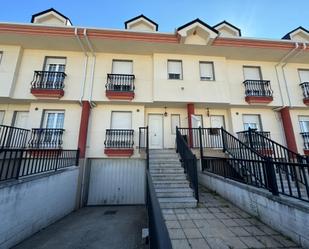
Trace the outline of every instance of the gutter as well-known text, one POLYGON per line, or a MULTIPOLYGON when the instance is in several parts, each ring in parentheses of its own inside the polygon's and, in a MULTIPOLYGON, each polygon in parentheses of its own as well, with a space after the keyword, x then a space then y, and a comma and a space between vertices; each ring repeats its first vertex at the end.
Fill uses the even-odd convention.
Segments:
POLYGON ((80 101, 79 99, 80 104, 82 104, 83 96, 84 98, 84 93, 86 82, 87 71, 88 65, 88 61, 89 57, 84 46, 81 41, 80 37, 78 35, 78 28, 75 28, 74 33, 76 38, 78 42, 80 47, 84 53, 85 57, 84 63, 83 76, 83 80, 81 84, 80 97, 80 101))
POLYGON ((89 97, 88 99, 91 107, 95 107, 96 105, 92 100, 93 89, 94 81, 95 66, 96 62, 96 56, 92 45, 87 35, 87 29, 84 29, 84 30, 83 34, 86 40, 88 46, 90 50, 93 57, 93 62, 91 72, 91 77, 90 88, 89 97))

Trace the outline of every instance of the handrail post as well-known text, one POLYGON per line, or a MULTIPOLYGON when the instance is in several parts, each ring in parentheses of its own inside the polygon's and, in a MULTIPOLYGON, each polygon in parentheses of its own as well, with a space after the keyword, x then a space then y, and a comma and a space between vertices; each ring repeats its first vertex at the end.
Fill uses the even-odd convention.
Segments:
POLYGON ((194 187, 195 197, 198 203, 199 201, 199 196, 198 181, 197 165, 197 160, 195 155, 194 154, 193 160, 193 164, 192 166, 194 167, 192 167, 194 171, 193 173, 194 175, 194 187))
POLYGON ((227 152, 226 151, 226 143, 224 134, 224 130, 222 126, 220 129, 221 129, 222 144, 223 149, 223 153, 227 152))
POLYGON ((147 125, 146 130, 146 153, 147 155, 146 154, 147 160, 147 170, 149 170, 149 128, 147 125))
POLYGON ((200 148, 200 156, 201 164, 201 168, 203 168, 203 156, 204 158, 203 154, 203 150, 202 135, 202 128, 200 127, 197 129, 199 130, 199 134, 200 148))
POLYGON ((265 163, 267 178, 267 184, 271 191, 273 195, 279 195, 279 193, 276 176, 274 165, 274 164, 271 157, 267 157, 269 158, 266 158, 266 165, 265 163))
POLYGON ((252 148, 253 148, 252 135, 252 130, 249 126, 248 131, 249 143, 249 147, 252 148))

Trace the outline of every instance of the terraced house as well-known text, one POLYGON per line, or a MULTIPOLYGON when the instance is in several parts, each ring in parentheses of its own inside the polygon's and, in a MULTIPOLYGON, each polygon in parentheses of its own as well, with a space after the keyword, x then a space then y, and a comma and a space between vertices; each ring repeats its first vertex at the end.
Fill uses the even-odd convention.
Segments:
MULTIPOLYGON (((240 29, 225 20, 212 27, 199 19, 179 26, 174 32, 160 33, 158 24, 143 14, 125 22, 123 29, 75 27, 68 18, 54 9, 49 9, 32 16, 31 23, 0 23, 0 122, 2 129, 3 148, 16 146, 4 139, 4 132, 15 127, 29 130, 24 137, 23 148, 34 151, 44 150, 47 157, 68 150, 79 150, 80 165, 79 180, 82 203, 89 205, 112 204, 145 204, 147 162, 154 188, 162 208, 195 207, 198 200, 197 174, 190 169, 195 165, 198 172, 207 171, 266 189, 277 195, 287 195, 308 202, 308 181, 309 129, 309 31, 300 27, 286 34, 281 39, 243 38, 240 29), (175 150, 176 144, 185 168, 185 174, 181 167, 175 150), (263 163, 272 165, 272 172, 262 167, 263 163), (268 181, 271 177, 277 180, 276 186, 268 181), (229 171, 222 170, 226 165, 230 166, 229 171)), ((0 175, 4 179, 5 169, 0 175)))

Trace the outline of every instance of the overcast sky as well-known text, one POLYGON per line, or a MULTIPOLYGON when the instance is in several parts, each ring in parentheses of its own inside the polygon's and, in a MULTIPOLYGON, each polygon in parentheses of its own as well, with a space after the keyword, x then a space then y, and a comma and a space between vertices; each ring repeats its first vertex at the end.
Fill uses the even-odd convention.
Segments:
POLYGON ((203 0, 158 0, 154 1, 142 0, 113 0, 109 1, 103 0, 37 0, 0 0, 1 4, 0 22, 30 22, 31 15, 52 7, 71 19, 73 25, 80 26, 123 29, 125 21, 138 15, 143 14, 159 24, 159 31, 166 32, 172 32, 178 27, 196 18, 200 19, 212 26, 224 20, 228 21, 241 29, 243 36, 267 38, 280 38, 290 31, 299 26, 309 29, 309 0, 203 0))

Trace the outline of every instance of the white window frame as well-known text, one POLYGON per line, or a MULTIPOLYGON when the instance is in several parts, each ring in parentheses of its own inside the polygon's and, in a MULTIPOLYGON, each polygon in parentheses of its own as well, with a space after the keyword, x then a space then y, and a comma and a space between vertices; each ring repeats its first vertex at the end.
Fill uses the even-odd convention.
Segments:
POLYGON ((296 69, 298 70, 298 74, 300 82, 300 83, 309 82, 309 80, 307 81, 302 81, 301 77, 301 73, 299 72, 304 71, 305 71, 309 73, 309 69, 300 68, 296 69))
POLYGON ((43 113, 42 117, 41 128, 52 129, 62 129, 64 128, 65 116, 65 111, 63 110, 44 110, 43 113), (48 114, 53 114, 53 113, 57 114, 57 117, 54 122, 53 128, 48 128, 47 125, 47 120, 48 114), (62 127, 60 128, 56 128, 57 121, 56 121, 58 118, 58 114, 63 114, 63 120, 62 127))
POLYGON ((112 74, 116 74, 114 72, 115 67, 114 69, 114 64, 115 62, 126 63, 130 63, 131 65, 131 72, 129 73, 116 73, 119 74, 126 74, 128 75, 133 74, 133 60, 117 59, 113 59, 112 61, 112 65, 111 72, 112 74))
POLYGON ((167 62, 167 76, 169 80, 183 80, 183 67, 182 60, 180 60, 168 59, 167 62), (178 75, 178 74, 171 72, 170 74, 169 69, 169 62, 175 62, 180 63, 180 71, 179 78, 174 78, 170 76, 172 75, 178 75))
POLYGON ((133 116, 132 118, 133 114, 132 116, 132 111, 111 111, 110 125, 110 129, 116 129, 111 127, 113 127, 113 114, 116 113, 130 113, 130 120, 131 118, 130 123, 130 128, 121 128, 124 129, 132 129, 132 122, 133 116))
MULTIPOLYGON (((66 62, 63 64, 55 64, 57 69, 55 72, 65 72, 66 67, 67 63, 67 59, 66 57, 56 56, 45 56, 43 67, 43 71, 50 71, 45 67, 47 67, 47 63, 49 59, 62 59, 66 62), (59 65, 64 65, 64 69, 63 71, 59 71, 59 67, 60 69, 59 65)), ((51 63, 50 65, 52 65, 51 63)))
MULTIPOLYGON (((28 123, 29 121, 29 116, 30 112, 28 111, 17 111, 19 110, 15 111, 14 112, 12 120, 12 126, 16 127, 14 126, 16 126, 16 122, 17 116, 19 113, 28 113, 28 123)), ((21 128, 27 128, 27 126, 25 127, 18 127, 21 128)))
POLYGON ((2 118, 0 114, 0 125, 2 125, 4 120, 5 115, 5 111, 4 110, 0 110, 1 115, 2 113, 2 118))
POLYGON ((263 78, 262 71, 260 66, 253 66, 243 65, 243 74, 244 80, 256 80, 254 79, 246 79, 245 70, 247 68, 256 69, 258 70, 260 79, 258 80, 263 80, 263 78))
POLYGON ((1 65, 3 57, 3 51, 0 51, 0 65, 1 65))
MULTIPOLYGON (((223 127, 225 130, 225 116, 223 115, 210 115, 209 117, 210 123, 210 127, 213 128, 215 128, 211 125, 213 125, 212 122, 212 117, 222 117, 223 123, 223 127)), ((220 128, 222 127, 217 127, 220 128)))
POLYGON ((200 79, 202 81, 215 81, 215 75, 214 66, 214 62, 210 61, 199 61, 199 65, 200 79), (201 67, 202 64, 210 65, 211 67, 212 75, 213 76, 209 78, 209 77, 202 76, 202 72, 201 67))
MULTIPOLYGON (((258 123, 259 121, 258 125, 260 126, 260 130, 259 128, 258 131, 263 131, 263 128, 261 119, 261 115, 259 114, 242 114, 242 118, 244 130, 249 130, 245 128, 245 124, 246 124, 244 119, 246 115, 247 116, 254 116, 258 117, 258 123)), ((247 123, 249 124, 251 123, 247 123)))
POLYGON ((304 115, 300 115, 299 117, 298 115, 299 124, 301 132, 309 132, 309 129, 308 131, 304 131, 303 126, 301 123, 304 122, 309 122, 309 116, 304 115), (306 120, 300 120, 303 119, 308 119, 308 121, 306 120))
POLYGON ((181 125, 180 114, 171 114, 171 134, 175 135, 176 133, 176 127, 173 126, 173 117, 177 117, 178 119, 178 127, 181 125))

